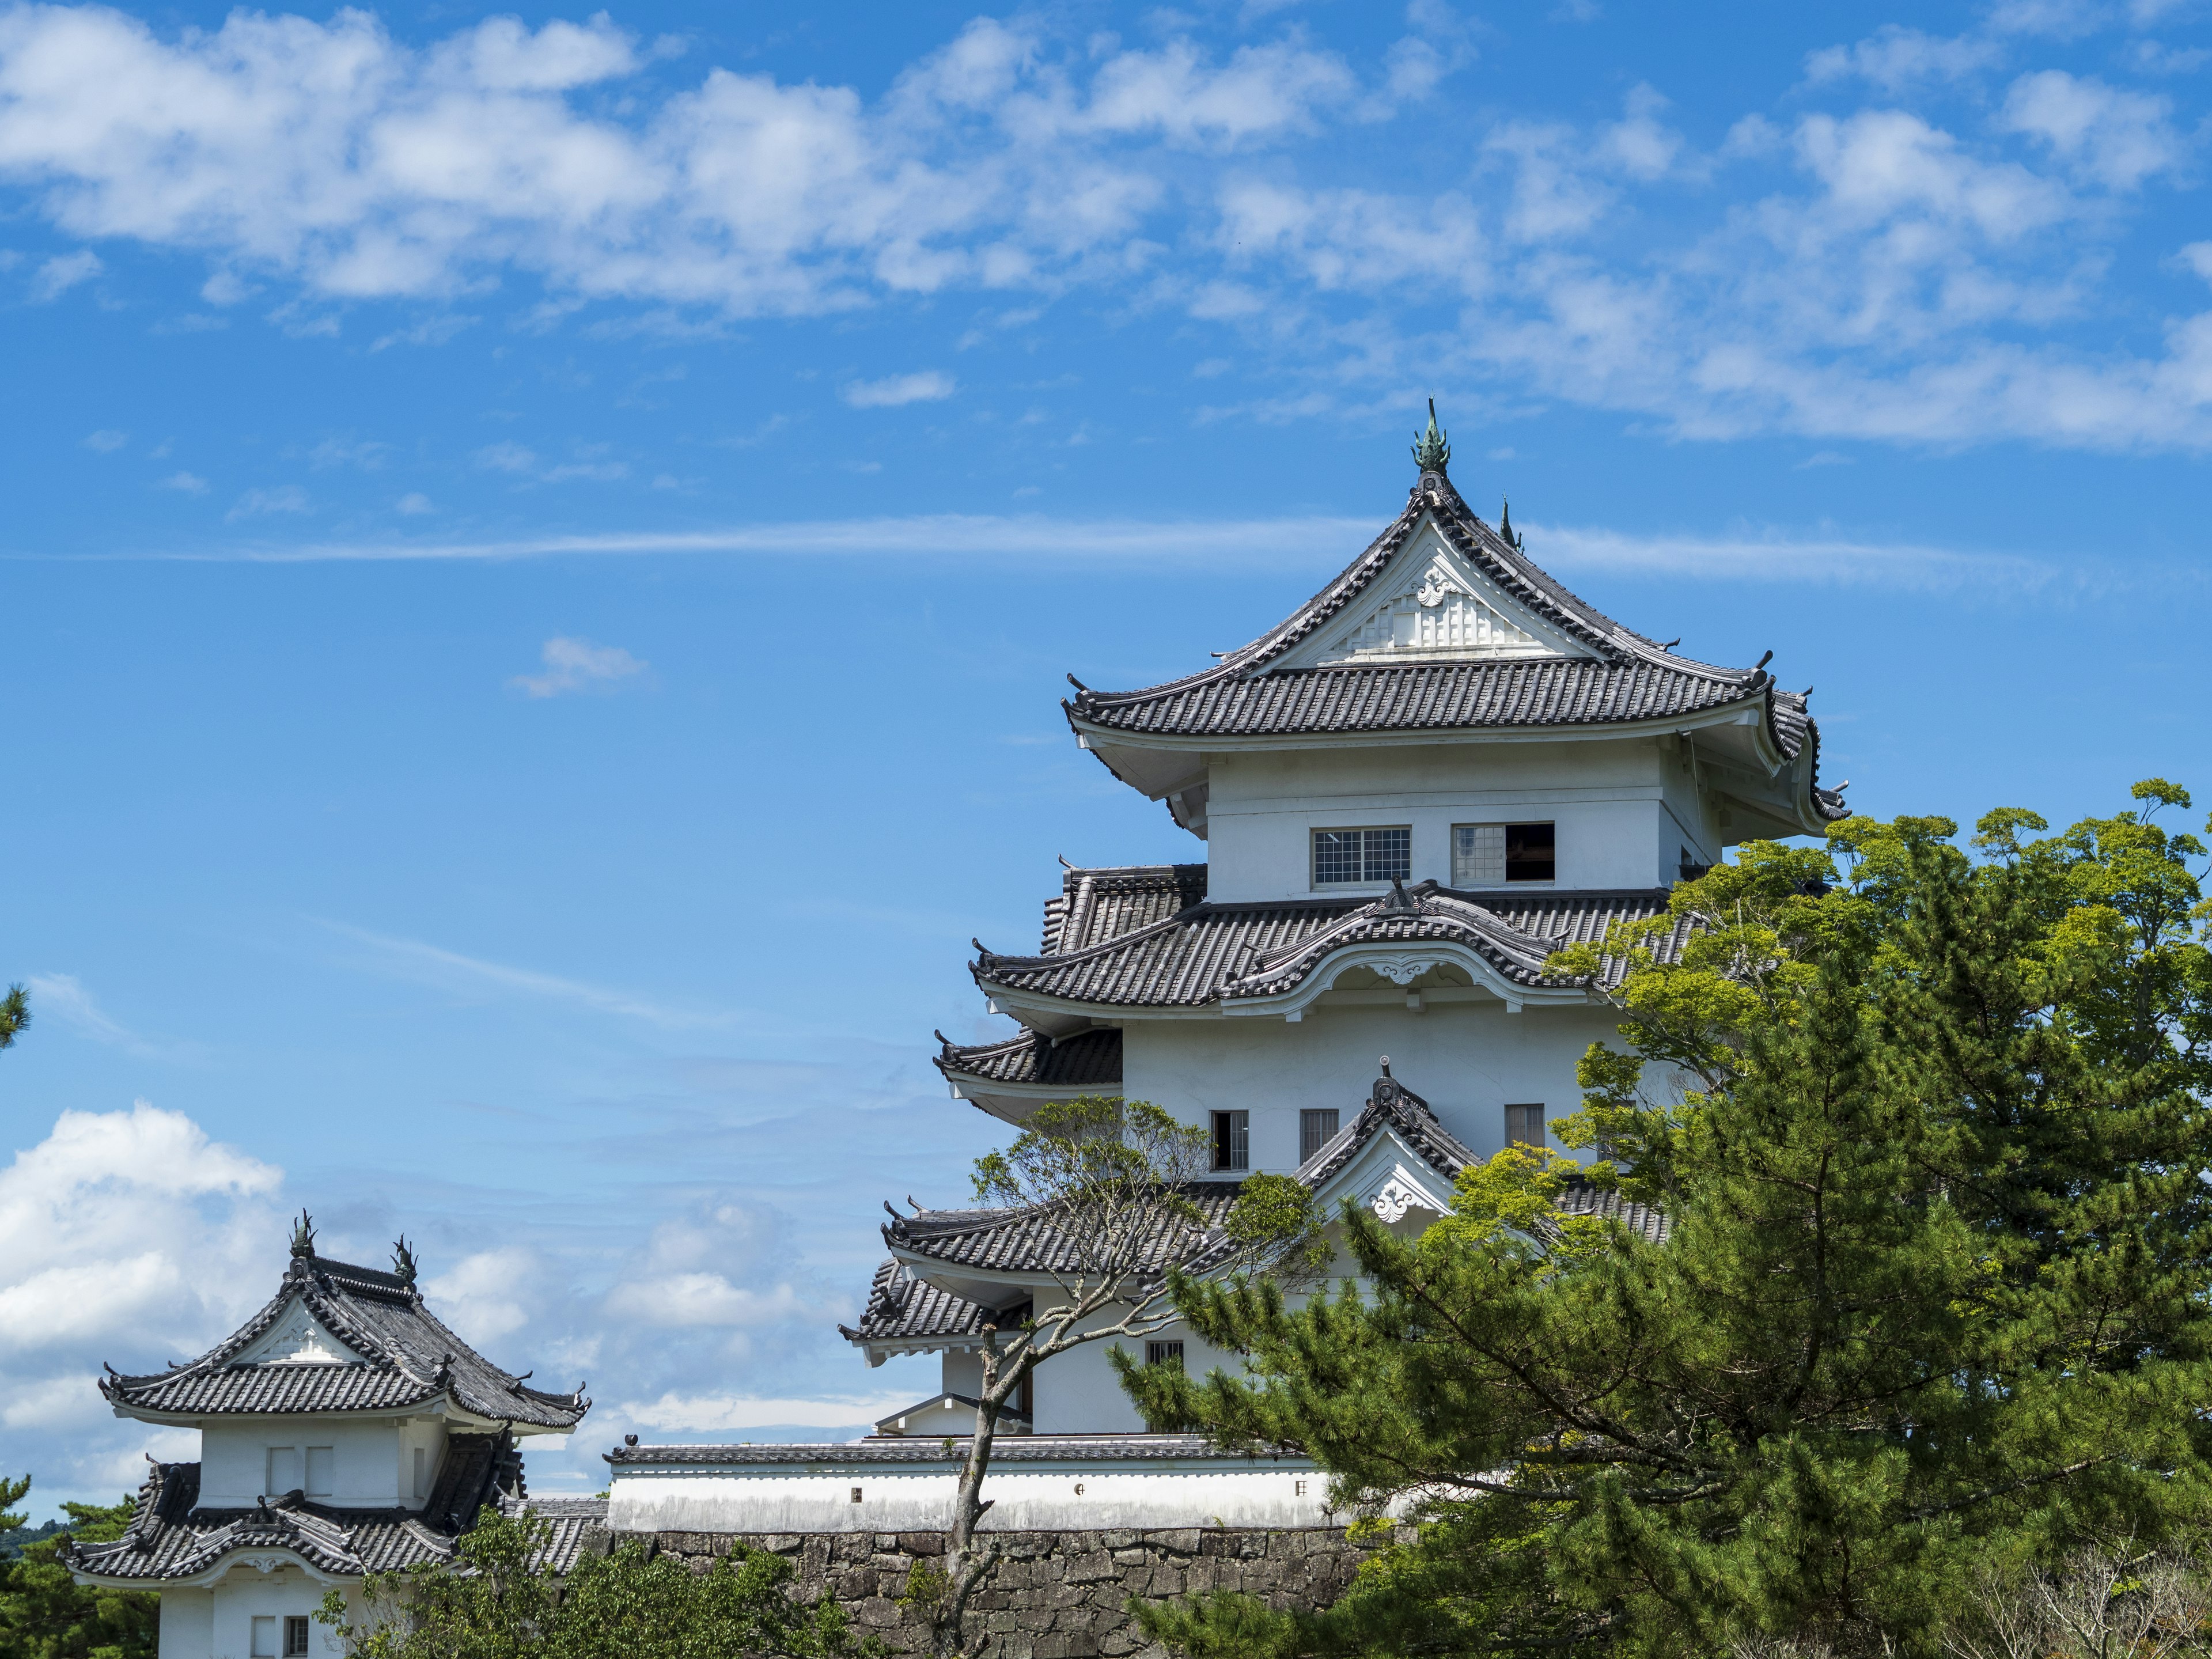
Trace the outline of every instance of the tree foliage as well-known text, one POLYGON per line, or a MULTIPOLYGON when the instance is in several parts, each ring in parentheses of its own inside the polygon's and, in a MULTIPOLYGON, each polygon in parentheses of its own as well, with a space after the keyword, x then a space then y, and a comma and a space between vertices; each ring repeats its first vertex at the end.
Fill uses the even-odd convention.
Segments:
MULTIPOLYGON (((0 1659, 154 1659, 158 1632, 158 1597, 154 1594, 78 1585, 57 1557, 65 1541, 105 1542, 120 1537, 135 1514, 136 1498, 127 1497, 113 1506, 64 1503, 69 1522, 64 1531, 26 1545, 15 1558, 0 1561, 0 1659)), ((7 1510, 27 1497, 32 1484, 29 1476, 0 1480, 0 1510, 7 1510)), ((0 1533, 21 1527, 26 1518, 20 1513, 0 1513, 0 1533)))
MULTIPOLYGON (((1580 1067, 1585 1102, 1559 1131, 1589 1160, 1580 1176, 1665 1213, 1672 1232, 1660 1245, 1620 1221, 1554 1213, 1568 1160, 1514 1147, 1462 1175, 1449 1218, 1410 1243, 1347 1206, 1342 1228, 1359 1277, 1297 1306, 1273 1285, 1176 1284, 1177 1305, 1201 1335, 1249 1357, 1244 1376, 1128 1374, 1148 1420, 1307 1449, 1330 1471, 1335 1504, 1417 1515, 1333 1610, 1302 1618, 1217 1596, 1148 1613, 1151 1629, 1196 1654, 1389 1653, 1601 1646, 1659 1656, 1781 1643, 1851 1655, 1938 1653, 1948 1608, 1997 1565, 2057 1561, 2100 1538, 2159 1541, 2204 1518, 2212 1384, 2212 968, 2194 839, 2154 821, 2189 797, 2156 779, 2136 787, 2134 809, 2051 836, 2032 812, 1992 811, 1965 853, 1948 820, 1845 821, 1825 851, 1758 843, 1675 891, 1668 915, 1614 933, 1623 1045, 1595 1044, 1580 1067)), ((1565 953, 1554 970, 1595 973, 1594 948, 1565 953)))
POLYGON ((827 1595, 810 1601, 793 1593, 794 1568, 780 1556, 738 1545, 703 1573, 632 1540, 606 1555, 587 1555, 562 1580, 541 1564, 550 1528, 535 1517, 507 1517, 489 1508, 461 1540, 454 1561, 368 1577, 351 1609, 342 1592, 331 1592, 317 1617, 337 1630, 353 1659, 872 1659, 880 1644, 853 1638, 842 1609, 827 1595))

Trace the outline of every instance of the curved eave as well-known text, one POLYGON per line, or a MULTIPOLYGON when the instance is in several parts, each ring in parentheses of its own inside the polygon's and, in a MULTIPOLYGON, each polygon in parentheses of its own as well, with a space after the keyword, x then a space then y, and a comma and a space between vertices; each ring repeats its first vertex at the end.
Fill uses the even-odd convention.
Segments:
POLYGON ((1097 1082, 1076 1090, 1062 1085, 1013 1084, 981 1078, 941 1066, 952 1098, 970 1103, 989 1115, 1019 1128, 1039 1107, 1046 1103, 1072 1100, 1082 1095, 1120 1098, 1123 1091, 1121 1081, 1097 1082))
POLYGON ((115 1416, 168 1426, 196 1427, 214 1419, 229 1423, 298 1421, 304 1419, 343 1417, 350 1420, 397 1420, 431 1414, 445 1419, 454 1428, 489 1432, 501 1430, 518 1437, 572 1433, 589 1408, 589 1401, 573 1408, 574 1414, 563 1424, 538 1424, 525 1419, 493 1415, 464 1403, 448 1391, 440 1391, 410 1401, 371 1407, 269 1411, 204 1409, 174 1411, 140 1406, 110 1395, 110 1405, 115 1416))
POLYGON ((237 1566, 237 1556, 283 1556, 287 1565, 298 1567, 317 1583, 331 1587, 347 1587, 361 1583, 364 1572, 337 1572, 315 1563, 308 1555, 292 1547, 261 1542, 240 1543, 222 1552, 210 1565, 184 1577, 112 1576, 71 1568, 72 1579, 76 1584, 142 1591, 212 1588, 237 1566))
MULTIPOLYGON (((1033 1291, 1058 1283, 1050 1273, 1038 1270, 1020 1271, 981 1267, 946 1262, 940 1258, 896 1242, 886 1235, 886 1243, 893 1257, 913 1276, 951 1294, 987 1306, 1004 1306, 1011 1298, 1006 1292, 1017 1291, 1033 1291)), ((981 1346, 981 1335, 972 1338, 933 1339, 929 1345, 932 1349, 956 1342, 970 1346, 981 1346)))

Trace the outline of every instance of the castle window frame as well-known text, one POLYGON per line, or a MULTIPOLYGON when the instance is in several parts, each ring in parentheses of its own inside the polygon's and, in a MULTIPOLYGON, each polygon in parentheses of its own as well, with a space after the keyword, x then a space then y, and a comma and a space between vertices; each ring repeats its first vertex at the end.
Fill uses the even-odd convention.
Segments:
POLYGON ((1146 1363, 1148 1366, 1167 1364, 1179 1370, 1184 1368, 1184 1343, 1180 1340, 1150 1340, 1146 1344, 1146 1363))
POLYGON ((1557 880, 1557 838, 1554 821, 1533 821, 1519 823, 1461 823, 1451 826, 1451 887, 1462 890, 1530 883, 1550 883, 1557 880))
POLYGON ((1300 1165, 1305 1163, 1340 1132, 1340 1118, 1337 1109, 1302 1109, 1300 1112, 1300 1165))
POLYGON ((1318 827, 1310 831, 1311 884, 1316 888, 1377 884, 1411 878, 1411 825, 1318 827))
POLYGON ((1213 1111, 1211 1115, 1212 1155, 1212 1169, 1218 1172, 1248 1170, 1249 1167, 1249 1110, 1244 1109, 1213 1111))
POLYGON ((1540 1103, 1510 1103, 1504 1108, 1506 1144, 1523 1146, 1540 1150, 1547 1144, 1544 1104, 1540 1103))

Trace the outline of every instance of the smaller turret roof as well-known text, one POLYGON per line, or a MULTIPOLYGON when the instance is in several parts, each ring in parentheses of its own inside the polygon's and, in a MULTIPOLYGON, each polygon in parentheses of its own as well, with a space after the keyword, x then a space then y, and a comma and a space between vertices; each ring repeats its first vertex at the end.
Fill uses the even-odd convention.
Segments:
POLYGON ((312 1226, 302 1225, 281 1285, 271 1299, 239 1329, 199 1358, 157 1373, 129 1376, 110 1370, 99 1386, 118 1414, 165 1421, 243 1415, 387 1412, 443 1401, 483 1422, 510 1425, 519 1432, 559 1432, 573 1428, 590 1407, 581 1385, 568 1395, 535 1389, 476 1352, 428 1310, 416 1282, 411 1251, 398 1251, 399 1273, 333 1261, 314 1253, 312 1226), (285 1352, 289 1322, 297 1322, 300 1341, 285 1352), (325 1335, 340 1352, 322 1346, 325 1335))

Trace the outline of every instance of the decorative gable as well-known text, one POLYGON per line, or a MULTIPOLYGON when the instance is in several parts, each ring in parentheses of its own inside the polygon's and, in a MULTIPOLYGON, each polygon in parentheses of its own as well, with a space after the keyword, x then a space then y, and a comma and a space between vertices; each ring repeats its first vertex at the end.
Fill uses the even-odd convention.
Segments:
POLYGON ((1589 650, 1528 611, 1449 543, 1431 524, 1424 524, 1384 568, 1362 599, 1309 641, 1270 667, 1304 668, 1343 663, 1550 656, 1589 657, 1589 650))
POLYGON ((295 1298, 265 1333, 229 1362, 234 1364, 343 1364, 355 1362, 363 1358, 337 1337, 311 1313, 301 1300, 295 1298))

